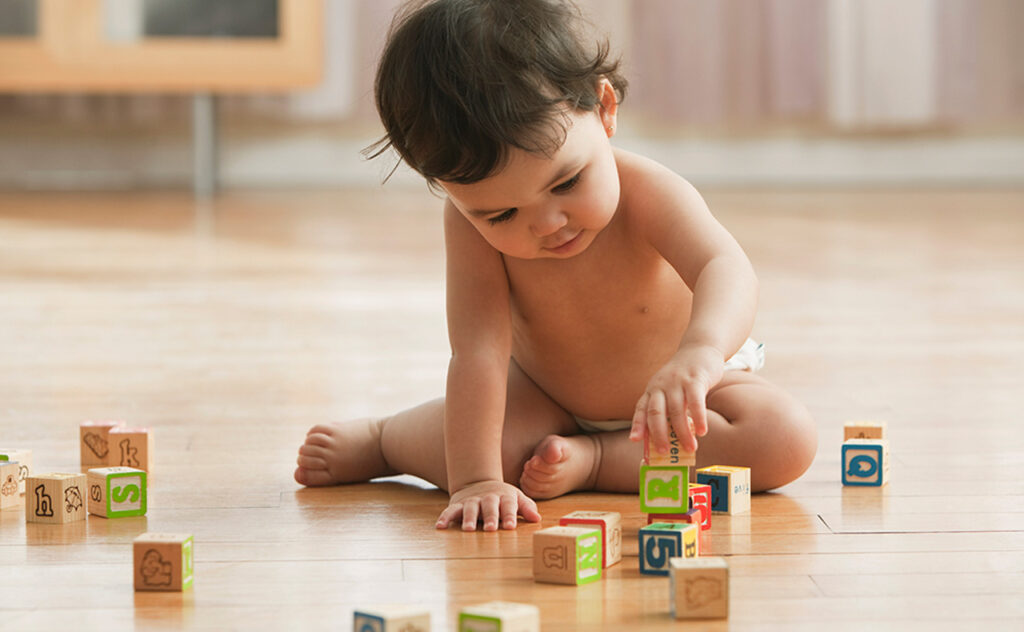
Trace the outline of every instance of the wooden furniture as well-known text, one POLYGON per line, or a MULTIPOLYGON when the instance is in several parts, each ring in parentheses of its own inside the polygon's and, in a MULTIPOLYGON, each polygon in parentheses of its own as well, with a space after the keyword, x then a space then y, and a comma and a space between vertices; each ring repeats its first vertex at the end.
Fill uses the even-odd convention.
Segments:
POLYGON ((314 86, 320 79, 322 67, 322 3, 318 0, 277 0, 277 37, 151 37, 140 33, 138 38, 112 32, 106 12, 141 6, 141 0, 122 0, 115 2, 100 0, 38 0, 36 36, 0 38, 0 92, 32 93, 47 92, 178 93, 193 95, 194 186, 198 197, 210 196, 216 188, 217 147, 216 142, 216 94, 276 91, 314 86))

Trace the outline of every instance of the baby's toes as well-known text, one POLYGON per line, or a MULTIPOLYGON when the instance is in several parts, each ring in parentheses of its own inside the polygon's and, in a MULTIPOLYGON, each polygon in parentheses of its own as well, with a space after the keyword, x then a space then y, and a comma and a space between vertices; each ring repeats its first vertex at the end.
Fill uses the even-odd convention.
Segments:
POLYGON ((333 484, 335 481, 329 472, 325 469, 307 468, 300 466, 295 470, 294 475, 296 482, 306 486, 324 486, 333 484))

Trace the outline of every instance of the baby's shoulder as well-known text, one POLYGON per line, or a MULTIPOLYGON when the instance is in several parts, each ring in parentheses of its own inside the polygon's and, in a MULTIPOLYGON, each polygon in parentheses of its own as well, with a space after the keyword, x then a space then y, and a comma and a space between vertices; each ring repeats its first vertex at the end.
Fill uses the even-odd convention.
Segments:
POLYGON ((616 149, 615 153, 620 182, 620 209, 637 221, 658 216, 671 215, 701 210, 705 204, 696 189, 683 177, 655 160, 624 150, 616 149))

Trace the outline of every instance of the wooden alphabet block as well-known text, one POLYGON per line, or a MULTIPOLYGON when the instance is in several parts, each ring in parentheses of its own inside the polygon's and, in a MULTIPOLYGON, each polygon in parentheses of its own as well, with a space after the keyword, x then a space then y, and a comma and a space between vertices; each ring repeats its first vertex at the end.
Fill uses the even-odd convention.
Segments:
POLYGON ((354 610, 353 627, 353 632, 431 632, 430 612, 421 606, 403 605, 384 605, 354 610))
POLYGON ((697 557, 699 553, 699 528, 696 524, 673 523, 655 523, 642 527, 639 531, 639 556, 640 572, 643 574, 669 576, 669 559, 676 557, 697 557))
MULTIPOLYGON (((654 441, 649 432, 644 440, 644 461, 646 465, 669 466, 696 466, 696 452, 685 452, 673 428, 668 425, 669 450, 666 454, 658 452, 655 446, 654 441)), ((687 417, 692 433, 693 431, 693 421, 687 417)))
POLYGON ((589 511, 575 511, 559 519, 559 526, 585 526, 596 527, 602 532, 602 567, 607 568, 621 560, 621 514, 617 512, 589 511))
POLYGON ((689 508, 688 486, 689 470, 688 466, 658 466, 640 465, 640 498, 641 510, 647 513, 668 513, 681 514, 686 512, 689 508))
POLYGON ((82 467, 107 465, 110 453, 109 434, 111 429, 121 426, 121 422, 113 421, 85 421, 80 424, 80 455, 82 467))
POLYGON ((27 493, 25 497, 26 513, 26 522, 61 524, 85 519, 86 474, 58 473, 30 475, 26 480, 27 493))
POLYGON ((750 468, 745 467, 716 465, 698 469, 697 474, 697 483, 709 485, 711 489, 711 509, 713 513, 742 514, 750 511, 750 468))
POLYGON ((540 632, 540 615, 539 610, 535 605, 495 601, 466 607, 461 610, 458 622, 458 632, 540 632))
POLYGON ((889 444, 887 439, 851 439, 844 442, 842 446, 842 481, 845 486, 882 486, 888 482, 889 470, 889 444))
POLYGON ((596 581, 601 578, 602 562, 602 535, 600 530, 590 527, 555 526, 535 532, 533 540, 534 551, 533 572, 536 581, 551 583, 582 585, 596 581))
POLYGON ((20 477, 20 467, 17 462, 3 461, 0 464, 0 510, 19 507, 22 501, 19 493, 20 477))
POLYGON ((711 520, 712 512, 711 507, 712 497, 712 493, 710 485, 704 484, 691 484, 689 487, 690 505, 693 510, 699 511, 700 515, 700 526, 702 530, 707 530, 711 528, 711 520))
POLYGON ((683 514, 647 514, 647 525, 657 522, 694 524, 700 526, 700 522, 703 516, 703 512, 697 508, 693 508, 683 514))
POLYGON ((89 493, 88 500, 88 509, 89 513, 107 518, 113 518, 145 515, 147 508, 147 473, 139 468, 119 467, 96 468, 88 470, 87 479, 89 493))
POLYGON ((887 439, 887 423, 884 421, 849 421, 844 423, 844 441, 851 439, 887 439))
POLYGON ((27 449, 6 449, 0 448, 0 462, 17 462, 19 465, 19 494, 24 494, 26 491, 26 479, 32 472, 32 451, 27 449))
POLYGON ((670 602, 672 615, 677 619, 708 619, 729 618, 729 570, 725 559, 720 557, 690 558, 675 558, 670 561, 670 602))
POLYGON ((193 580, 193 536, 189 534, 172 534, 146 533, 134 538, 133 546, 134 590, 139 591, 182 591, 192 586, 193 580))
POLYGON ((107 465, 130 467, 144 470, 152 474, 154 441, 152 430, 145 428, 128 428, 116 427, 111 429, 108 434, 109 450, 107 465))

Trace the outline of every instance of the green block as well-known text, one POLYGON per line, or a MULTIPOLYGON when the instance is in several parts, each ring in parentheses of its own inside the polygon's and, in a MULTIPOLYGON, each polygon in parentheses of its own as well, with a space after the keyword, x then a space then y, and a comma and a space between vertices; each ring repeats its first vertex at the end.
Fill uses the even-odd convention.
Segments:
POLYGON ((89 512, 108 518, 139 516, 145 515, 147 510, 147 489, 148 485, 147 472, 139 469, 117 466, 118 467, 96 468, 88 470, 89 504, 89 512))
POLYGON ((689 508, 689 467, 676 465, 670 466, 659 466, 641 465, 640 472, 640 502, 642 511, 653 514, 662 513, 685 513, 689 508))

